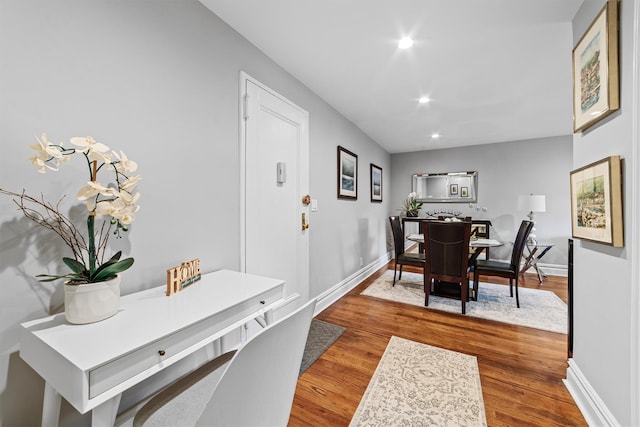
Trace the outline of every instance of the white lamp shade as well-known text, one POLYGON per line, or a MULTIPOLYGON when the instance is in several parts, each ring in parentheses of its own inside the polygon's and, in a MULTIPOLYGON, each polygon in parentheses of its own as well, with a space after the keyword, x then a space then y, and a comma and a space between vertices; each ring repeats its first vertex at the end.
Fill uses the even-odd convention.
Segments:
POLYGON ((546 200, 545 195, 537 195, 531 194, 529 195, 523 195, 519 196, 518 203, 518 209, 522 211, 533 212, 546 212, 546 200))

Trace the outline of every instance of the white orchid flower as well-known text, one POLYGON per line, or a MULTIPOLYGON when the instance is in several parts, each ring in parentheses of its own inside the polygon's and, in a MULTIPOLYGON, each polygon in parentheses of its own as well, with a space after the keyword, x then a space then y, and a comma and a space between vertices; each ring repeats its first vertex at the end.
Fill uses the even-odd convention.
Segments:
POLYGON ((78 151, 86 153, 89 151, 104 153, 109 152, 110 148, 104 144, 98 142, 94 140, 90 135, 86 137, 71 137, 70 142, 80 148, 78 151))
POLYGON ((117 171, 125 174, 127 173, 131 173, 136 171, 138 166, 136 162, 128 159, 124 152, 120 150, 119 154, 115 151, 113 151, 113 155, 117 160, 113 162, 117 171))
POLYGON ((94 198, 90 198, 86 200, 86 203, 87 211, 95 214, 96 208, 96 199, 94 198))
POLYGON ((125 208, 121 209, 115 213, 114 217, 119 220, 123 224, 128 225, 132 223, 135 219, 135 213, 139 210, 139 206, 126 206, 125 208))
POLYGON ((43 133, 40 138, 36 137, 37 144, 30 144, 28 147, 36 151, 34 155, 28 159, 36 168, 38 172, 45 173, 47 169, 54 171, 59 170, 59 165, 63 159, 65 160, 60 148, 53 145, 48 141, 45 133, 43 133))
POLYGON ((136 175, 138 176, 129 177, 122 183, 120 185, 120 189, 128 192, 131 193, 138 183, 140 181, 141 177, 140 175, 136 175))
POLYGON ((140 196, 139 192, 133 195, 132 194, 125 191, 120 191, 122 192, 117 193, 117 198, 122 201, 123 204, 127 206, 132 206, 136 204, 140 196))
POLYGON ((112 160, 112 155, 108 153, 98 151, 90 150, 88 154, 88 156, 89 160, 101 162, 106 164, 110 164, 112 160))
POLYGON ((119 219, 122 224, 128 225, 132 223, 135 219, 135 214, 132 212, 126 211, 128 212, 123 212, 118 219, 119 219))
POLYGON ((77 196, 78 200, 86 200, 95 197, 100 194, 109 197, 115 196, 115 191, 111 188, 106 187, 96 182, 89 181, 86 186, 83 186, 78 192, 77 196))
POLYGON ((58 171, 57 164, 52 165, 54 166, 48 164, 36 155, 35 155, 31 157, 30 156, 29 160, 39 173, 45 173, 47 169, 53 170, 54 171, 58 171))
POLYGON ((135 214, 138 210, 139 206, 127 205, 121 197, 112 201, 102 201, 97 204, 95 212, 97 216, 104 215, 108 215, 118 220, 123 224, 131 224, 135 218, 135 214))
MULTIPOLYGON (((40 138, 36 137, 38 144, 32 144, 28 146, 35 150, 38 157, 45 161, 46 161, 52 158, 59 159, 63 157, 61 150, 57 147, 49 142, 47 138, 46 133, 42 133, 40 138)), ((62 146, 62 143, 58 144, 62 146)))
POLYGON ((94 205, 94 209, 93 211, 97 217, 105 215, 113 216, 113 213, 117 211, 118 207, 114 205, 114 201, 108 201, 100 201, 94 205))

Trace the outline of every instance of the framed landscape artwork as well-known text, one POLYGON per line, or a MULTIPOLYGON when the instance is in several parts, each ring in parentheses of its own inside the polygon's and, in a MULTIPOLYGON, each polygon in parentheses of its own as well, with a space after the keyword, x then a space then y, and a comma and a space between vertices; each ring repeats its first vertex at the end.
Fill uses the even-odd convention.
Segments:
POLYGON ((460 196, 464 198, 470 197, 468 195, 468 187, 461 187, 460 190, 460 196))
POLYGON ((370 164, 370 170, 371 202, 382 202, 382 168, 373 164, 370 164))
POLYGON ((574 132, 580 132, 585 130, 613 112, 619 109, 619 78, 618 55, 618 21, 617 0, 608 0, 604 7, 573 50, 573 78, 574 132))
POLYGON ((338 198, 351 199, 357 199, 357 170, 358 166, 357 159, 357 155, 346 149, 338 145, 338 163, 337 168, 338 174, 337 178, 338 186, 338 198))
POLYGON ((622 205, 621 161, 619 156, 612 156, 570 172, 571 198, 572 236, 578 238, 606 244, 616 247, 624 246, 623 232, 622 205))
POLYGON ((458 193, 458 184, 451 184, 450 186, 450 190, 449 194, 452 195, 457 195, 458 193))

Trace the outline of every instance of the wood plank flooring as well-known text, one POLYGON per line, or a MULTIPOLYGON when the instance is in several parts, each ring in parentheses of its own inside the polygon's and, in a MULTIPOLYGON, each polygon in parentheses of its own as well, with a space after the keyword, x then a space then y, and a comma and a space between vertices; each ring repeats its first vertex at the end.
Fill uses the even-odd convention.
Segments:
MULTIPOLYGON (((343 326, 348 329, 298 380, 289 426, 348 426, 364 392, 392 335, 476 356, 478 361, 488 426, 587 426, 586 422, 562 382, 566 375, 567 363, 567 339, 566 335, 435 311, 360 295, 362 291, 388 268, 393 269, 393 260, 388 266, 380 270, 316 317, 343 326)), ((520 281, 522 287, 554 291, 562 300, 567 301, 567 278, 549 276, 541 286, 534 274, 527 274, 520 281)), ((493 283, 509 283, 497 277, 482 278, 493 283)), ((419 271, 405 266, 405 271, 419 271)))

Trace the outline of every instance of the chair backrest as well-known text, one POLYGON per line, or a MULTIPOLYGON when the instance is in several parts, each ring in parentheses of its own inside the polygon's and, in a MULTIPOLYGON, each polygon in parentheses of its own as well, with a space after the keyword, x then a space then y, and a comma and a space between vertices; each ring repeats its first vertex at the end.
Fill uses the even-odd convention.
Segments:
POLYGON ((293 401, 299 372, 311 322, 317 300, 312 300, 297 310, 263 330, 239 349, 229 363, 196 425, 201 426, 223 425, 244 426, 287 426, 293 401))
POLYGON ((469 251, 469 244, 471 229, 471 221, 452 222, 444 221, 423 221, 421 227, 424 239, 425 256, 428 272, 432 276, 441 280, 460 281, 467 276, 469 251))
POLYGON ((389 219, 393 236, 394 242, 394 251, 396 258, 404 252, 404 237, 400 220, 400 217, 396 216, 390 216, 389 219))
POLYGON ((533 227, 533 221, 523 220, 520 226, 514 242, 510 264, 512 268, 519 269, 520 261, 522 257, 523 251, 530 232, 533 227))

